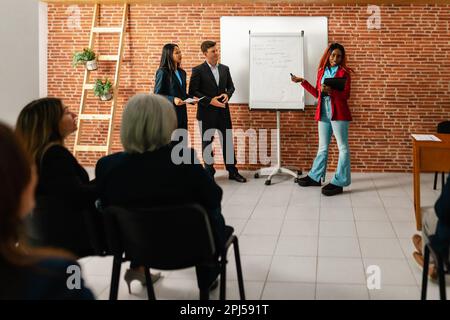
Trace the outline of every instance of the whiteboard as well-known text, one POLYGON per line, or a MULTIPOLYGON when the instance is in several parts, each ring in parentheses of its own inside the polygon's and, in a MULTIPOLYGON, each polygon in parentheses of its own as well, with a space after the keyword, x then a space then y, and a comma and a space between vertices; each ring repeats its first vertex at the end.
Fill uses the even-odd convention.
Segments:
POLYGON ((290 73, 302 77, 304 76, 303 59, 303 33, 249 33, 249 109, 304 109, 305 104, 303 88, 291 81, 290 73))
MULTIPOLYGON (((312 84, 316 84, 317 69, 322 55, 328 44, 328 22, 327 17, 312 17, 290 16, 277 17, 269 16, 238 16, 234 17, 228 16, 223 16, 220 20, 220 37, 221 63, 229 66, 232 78, 236 89, 230 101, 232 103, 236 103, 249 104, 249 30, 252 33, 298 33, 304 30, 304 72, 305 78, 312 84)), ((313 105, 317 100, 306 92, 306 105, 313 105)))

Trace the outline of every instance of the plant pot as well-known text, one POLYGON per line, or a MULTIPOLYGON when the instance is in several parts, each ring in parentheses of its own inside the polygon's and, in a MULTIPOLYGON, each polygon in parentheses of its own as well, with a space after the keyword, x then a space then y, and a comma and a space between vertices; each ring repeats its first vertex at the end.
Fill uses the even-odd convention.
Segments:
POLYGON ((102 95, 100 96, 100 100, 104 101, 108 101, 112 99, 112 94, 110 93, 106 93, 108 94, 102 95))
POLYGON ((86 69, 90 71, 97 70, 98 67, 97 62, 96 60, 90 60, 92 61, 87 61, 86 64, 86 69))

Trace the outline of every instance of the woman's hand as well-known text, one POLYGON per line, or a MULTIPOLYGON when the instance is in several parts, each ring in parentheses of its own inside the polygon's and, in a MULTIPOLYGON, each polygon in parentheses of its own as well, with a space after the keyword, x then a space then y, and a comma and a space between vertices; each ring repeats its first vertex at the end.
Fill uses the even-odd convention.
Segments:
POLYGON ((185 104, 185 102, 181 99, 177 97, 174 97, 174 104, 177 106, 181 106, 185 104))
POLYGON ((327 93, 325 94, 330 95, 332 91, 332 88, 324 84, 323 83, 321 90, 322 88, 322 93, 327 93))
POLYGON ((300 81, 300 83, 304 81, 304 78, 299 77, 292 75, 291 77, 291 81, 295 83, 299 83, 300 81))

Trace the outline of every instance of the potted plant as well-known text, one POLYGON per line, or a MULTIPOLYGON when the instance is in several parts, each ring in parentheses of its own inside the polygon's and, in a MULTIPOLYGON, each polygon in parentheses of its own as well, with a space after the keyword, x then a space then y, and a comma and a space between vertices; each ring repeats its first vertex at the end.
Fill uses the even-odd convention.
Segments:
POLYGON ((98 97, 103 101, 107 101, 112 99, 112 95, 110 91, 111 91, 112 86, 111 82, 107 79, 103 80, 99 79, 97 79, 94 86, 94 95, 98 97))
POLYGON ((75 52, 73 55, 72 64, 73 68, 80 64, 84 64, 87 70, 88 70, 92 71, 97 69, 97 64, 95 52, 92 49, 88 48, 84 48, 82 52, 75 52))

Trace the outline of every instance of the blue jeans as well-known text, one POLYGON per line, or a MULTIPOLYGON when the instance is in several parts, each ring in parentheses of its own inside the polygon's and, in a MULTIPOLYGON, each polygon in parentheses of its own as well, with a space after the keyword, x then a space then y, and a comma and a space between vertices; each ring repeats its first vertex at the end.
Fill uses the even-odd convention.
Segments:
POLYGON ((349 121, 331 121, 332 113, 330 99, 329 97, 324 97, 322 101, 321 119, 318 123, 319 141, 318 151, 312 167, 308 175, 312 179, 317 182, 323 177, 325 177, 328 157, 328 151, 332 133, 333 133, 336 139, 339 151, 339 156, 337 170, 331 182, 334 185, 342 187, 349 186, 351 182, 350 155, 348 141, 348 135, 349 121))

